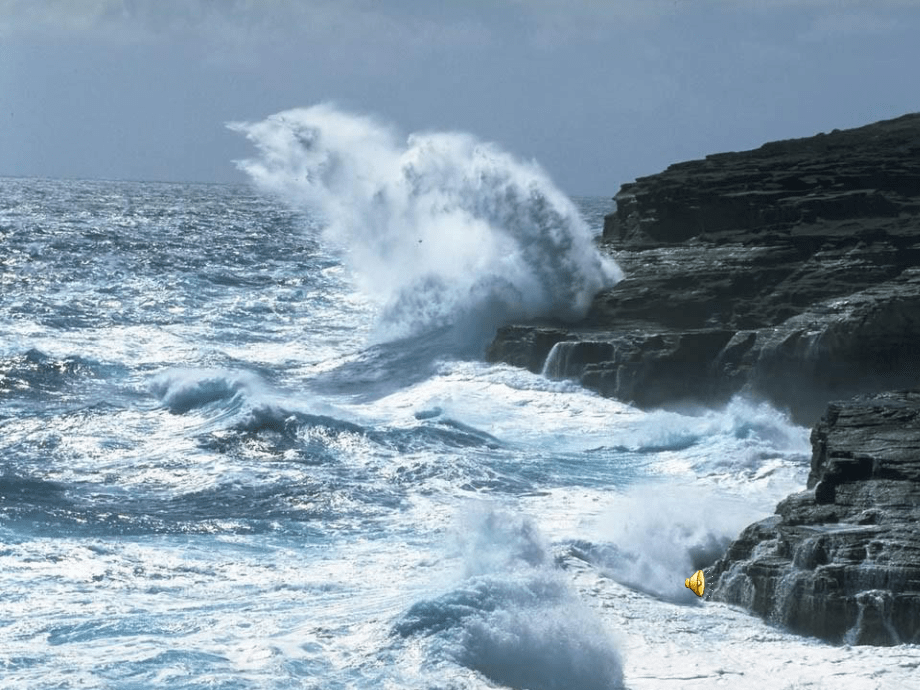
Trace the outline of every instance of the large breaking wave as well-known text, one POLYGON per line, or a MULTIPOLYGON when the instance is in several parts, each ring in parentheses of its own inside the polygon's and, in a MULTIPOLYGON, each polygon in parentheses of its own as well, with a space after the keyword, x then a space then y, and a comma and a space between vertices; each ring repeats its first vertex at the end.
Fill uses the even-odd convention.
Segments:
POLYGON ((371 118, 346 113, 327 103, 308 108, 283 111, 257 123, 229 123, 230 129, 244 133, 258 148, 258 157, 237 162, 261 189, 277 194, 294 206, 308 208, 324 217, 327 237, 341 247, 360 287, 382 305, 377 339, 389 340, 449 326, 474 340, 490 336, 497 325, 512 320, 547 316, 577 319, 585 314, 595 293, 620 279, 620 269, 596 250, 592 232, 571 202, 535 162, 521 162, 498 147, 462 133, 414 133, 404 140, 391 128, 371 118))
POLYGON ((613 690, 623 687, 620 652, 600 617, 583 603, 554 566, 549 547, 530 520, 498 510, 487 504, 471 505, 457 539, 465 562, 466 579, 439 597, 415 602, 396 623, 392 631, 401 638, 423 638, 429 654, 436 659, 447 658, 476 671, 501 686, 539 690, 613 690))

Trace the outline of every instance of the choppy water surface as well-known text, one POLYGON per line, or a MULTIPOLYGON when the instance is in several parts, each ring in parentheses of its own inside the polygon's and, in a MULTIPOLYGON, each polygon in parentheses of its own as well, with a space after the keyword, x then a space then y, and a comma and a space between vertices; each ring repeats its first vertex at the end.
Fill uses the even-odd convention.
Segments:
MULTIPOLYGON (((440 311, 418 330, 419 312, 404 300, 414 290, 454 291, 441 305, 455 306, 471 285, 448 275, 439 288, 417 276, 375 291, 373 269, 328 238, 317 216, 244 187, 0 179, 0 686, 14 688, 525 688, 894 687, 916 687, 920 651, 910 645, 888 649, 835 647, 791 636, 727 606, 698 601, 682 587, 692 568, 805 480, 808 455, 807 430, 793 427, 778 412, 742 401, 696 416, 641 412, 560 381, 480 361, 481 343, 459 339, 440 311), (385 319, 398 320, 400 340, 387 339, 385 319)), ((539 279, 556 280, 582 268, 527 258, 539 279)), ((605 200, 581 199, 576 204, 595 231, 609 207, 605 200)))

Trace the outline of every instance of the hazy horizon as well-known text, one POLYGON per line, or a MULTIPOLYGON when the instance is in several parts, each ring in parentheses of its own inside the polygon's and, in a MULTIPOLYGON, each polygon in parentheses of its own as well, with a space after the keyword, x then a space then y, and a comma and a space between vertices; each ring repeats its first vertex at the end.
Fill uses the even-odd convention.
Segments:
POLYGON ((0 176, 192 182, 244 182, 233 161, 251 155, 249 143, 224 126, 228 121, 258 121, 278 111, 330 101, 349 111, 372 115, 406 135, 418 131, 464 131, 497 144, 523 160, 536 160, 569 195, 612 196, 623 183, 682 161, 717 152, 755 148, 768 141, 854 127, 920 110, 920 85, 911 82, 907 67, 920 63, 920 3, 908 0, 805 0, 759 0, 741 5, 724 0, 670 1, 517 0, 428 3, 420 2, 233 0, 220 4, 205 1, 53 0, 38 5, 20 0, 0 1, 0 176))

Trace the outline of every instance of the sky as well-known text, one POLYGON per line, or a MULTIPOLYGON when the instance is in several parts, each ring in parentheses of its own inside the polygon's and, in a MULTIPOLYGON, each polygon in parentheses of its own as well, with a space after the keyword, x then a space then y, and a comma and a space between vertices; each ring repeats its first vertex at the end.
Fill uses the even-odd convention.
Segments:
POLYGON ((226 128, 226 122, 260 120, 281 110, 324 102, 382 119, 406 135, 414 131, 461 130, 496 143, 524 160, 537 160, 563 190, 572 195, 614 195, 620 185, 678 162, 722 151, 751 149, 770 141, 860 125, 920 110, 920 0, 0 0, 0 175, 180 181, 233 182, 245 179, 232 162, 252 154, 250 143, 226 128))

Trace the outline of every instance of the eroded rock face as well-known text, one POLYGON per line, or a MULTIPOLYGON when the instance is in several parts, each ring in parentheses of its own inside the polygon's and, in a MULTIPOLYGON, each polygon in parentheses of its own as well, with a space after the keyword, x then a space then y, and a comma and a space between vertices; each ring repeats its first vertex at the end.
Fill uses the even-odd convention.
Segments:
MULTIPOLYGON (((702 160, 673 164, 665 172, 624 185, 616 196, 617 212, 606 219, 604 237, 648 245, 675 244, 700 236, 737 238, 739 231, 759 235, 815 224, 820 220, 843 221, 900 217, 906 200, 920 198, 918 113, 862 127, 805 138, 768 143, 756 150, 711 155, 702 160)), ((804 232, 799 246, 807 244, 810 233, 804 232)))
POLYGON ((882 645, 920 642, 920 390, 859 397, 848 402, 832 403, 812 433, 812 464, 806 491, 788 497, 777 506, 776 515, 748 527, 707 574, 712 599, 740 605, 794 631, 834 642, 882 645))
POLYGON ((717 404, 742 391, 790 410, 797 422, 813 425, 830 399, 920 384, 920 267, 920 115, 910 115, 856 129, 766 145, 754 151, 716 155, 672 166, 665 171, 624 186, 616 197, 617 211, 606 218, 603 243, 623 268, 627 278, 597 296, 586 319, 574 325, 512 326, 499 331, 486 357, 541 371, 555 341, 579 340, 591 344, 584 348, 570 347, 555 375, 576 378, 600 392, 642 406, 687 402, 717 404), (610 356, 599 359, 602 342, 610 356))

